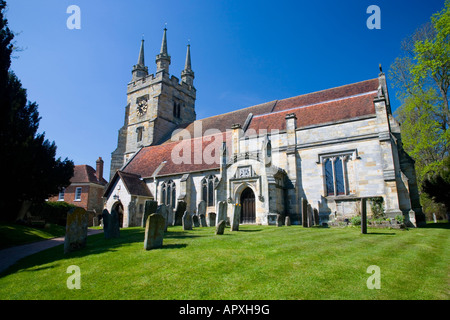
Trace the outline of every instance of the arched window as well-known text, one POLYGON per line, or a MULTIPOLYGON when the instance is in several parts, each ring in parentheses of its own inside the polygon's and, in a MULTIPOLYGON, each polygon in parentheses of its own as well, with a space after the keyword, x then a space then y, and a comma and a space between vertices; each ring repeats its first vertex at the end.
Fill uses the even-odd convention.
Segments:
POLYGON ((177 118, 180 118, 180 115, 181 103, 178 103, 174 101, 173 104, 173 116, 177 118))
POLYGON ((346 179, 346 162, 349 156, 335 156, 327 158, 323 160, 325 172, 325 176, 326 194, 329 196, 333 196, 344 195, 348 194, 346 179))
POLYGON ((204 178, 203 177, 201 184, 202 190, 201 195, 202 193, 202 200, 206 201, 207 206, 214 206, 215 204, 215 196, 214 189, 218 182, 218 178, 214 175, 210 175, 204 178))
POLYGON ((176 187, 175 183, 171 180, 170 180, 163 182, 161 189, 161 203, 165 205, 170 206, 175 209, 176 203, 176 187))

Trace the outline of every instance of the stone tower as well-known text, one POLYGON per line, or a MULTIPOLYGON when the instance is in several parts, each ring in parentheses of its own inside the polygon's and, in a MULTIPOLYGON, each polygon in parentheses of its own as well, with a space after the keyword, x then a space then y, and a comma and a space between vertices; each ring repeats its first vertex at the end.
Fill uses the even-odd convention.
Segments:
POLYGON ((160 52, 156 57, 156 74, 148 74, 148 69, 144 61, 144 41, 142 39, 137 64, 132 67, 132 79, 127 88, 127 104, 125 108, 125 118, 123 127, 119 131, 117 148, 112 154, 111 158, 110 179, 116 171, 123 167, 132 156, 144 146, 155 145, 167 140, 172 132, 178 125, 196 120, 195 108, 196 90, 193 85, 194 73, 191 68, 190 44, 187 48, 185 67, 181 74, 181 83, 177 77, 169 75, 169 69, 171 58, 167 49, 167 29, 164 28, 163 37, 160 52))

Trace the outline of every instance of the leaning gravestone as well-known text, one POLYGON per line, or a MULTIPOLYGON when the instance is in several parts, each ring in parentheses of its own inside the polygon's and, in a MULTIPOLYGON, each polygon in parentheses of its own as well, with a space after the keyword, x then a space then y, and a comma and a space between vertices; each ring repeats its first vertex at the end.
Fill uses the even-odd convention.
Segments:
POLYGON ((147 220, 145 232, 144 247, 145 250, 149 250, 159 248, 161 248, 163 244, 163 240, 165 224, 165 220, 163 216, 159 214, 155 213, 149 216, 147 220))
POLYGON ((192 217, 189 212, 185 211, 185 212, 182 219, 183 230, 192 230, 193 220, 192 222, 192 217))
POLYGON ((111 214, 109 213, 107 209, 104 209, 102 213, 103 226, 105 239, 116 238, 120 237, 120 231, 119 218, 116 210, 112 210, 111 214))
POLYGON ((200 214, 199 216, 200 222, 201 227, 207 227, 206 219, 204 214, 200 214))
POLYGON ((235 204, 231 224, 231 231, 238 231, 239 229, 240 217, 241 209, 241 205, 239 204, 235 204))
POLYGON ((308 227, 311 227, 313 224, 313 210, 310 204, 308 204, 307 207, 307 218, 308 222, 307 220, 308 227))
POLYGON ((145 202, 144 213, 142 219, 141 225, 144 229, 146 227, 146 223, 148 216, 154 213, 156 213, 157 207, 158 206, 156 201, 152 200, 146 200, 145 202))
POLYGON ((217 224, 215 234, 218 235, 223 235, 224 233, 226 222, 223 220, 222 220, 217 224))
POLYGON ((88 215, 84 209, 79 207, 77 207, 69 210, 67 214, 66 231, 64 245, 64 252, 65 254, 82 248, 86 246, 87 236, 88 219, 88 215))
POLYGON ((194 227, 200 227, 200 224, 198 215, 193 215, 192 218, 193 223, 194 227))
POLYGON ((216 220, 217 218, 217 223, 221 221, 222 220, 226 221, 227 217, 227 202, 225 201, 219 201, 217 205, 217 215, 216 220))
POLYGON ((181 226, 182 224, 182 218, 186 210, 187 204, 185 201, 178 201, 176 208, 174 222, 173 220, 173 225, 176 226, 181 226))

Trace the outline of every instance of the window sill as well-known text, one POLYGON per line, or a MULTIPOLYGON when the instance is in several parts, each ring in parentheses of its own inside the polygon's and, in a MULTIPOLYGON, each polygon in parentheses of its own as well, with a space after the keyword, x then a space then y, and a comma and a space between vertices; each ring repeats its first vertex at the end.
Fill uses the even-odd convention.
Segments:
POLYGON ((340 200, 358 200, 361 198, 359 197, 358 197, 354 194, 349 194, 347 195, 330 196, 326 196, 324 197, 328 200, 335 200, 333 201, 340 200))

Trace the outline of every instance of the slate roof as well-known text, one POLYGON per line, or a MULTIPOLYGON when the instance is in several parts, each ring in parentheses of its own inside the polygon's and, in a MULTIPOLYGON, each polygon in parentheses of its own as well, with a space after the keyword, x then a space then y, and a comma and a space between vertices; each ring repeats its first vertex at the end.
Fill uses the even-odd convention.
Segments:
POLYGON ((271 129, 285 130, 286 123, 285 115, 293 112, 297 118, 297 128, 313 126, 348 120, 362 117, 375 115, 373 99, 377 95, 378 77, 369 80, 285 99, 273 101, 241 109, 231 112, 195 121, 178 127, 177 129, 185 129, 179 134, 193 139, 183 140, 184 145, 188 153, 185 159, 190 159, 190 163, 173 163, 172 158, 172 151, 179 152, 181 147, 180 141, 174 141, 169 138, 162 144, 142 148, 123 169, 123 171, 144 177, 159 176, 205 170, 219 169, 219 154, 215 155, 215 160, 210 163, 205 162, 195 163, 195 157, 199 156, 200 148, 202 153, 209 150, 213 144, 230 139, 231 125, 239 123, 242 127, 252 113, 251 119, 246 129, 260 130, 265 128, 269 133, 271 129), (209 139, 194 138, 194 133, 204 132, 212 129, 216 129, 215 133, 210 131, 209 139), (194 132, 196 127, 198 132, 194 132))

